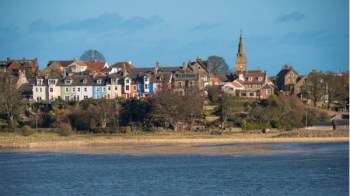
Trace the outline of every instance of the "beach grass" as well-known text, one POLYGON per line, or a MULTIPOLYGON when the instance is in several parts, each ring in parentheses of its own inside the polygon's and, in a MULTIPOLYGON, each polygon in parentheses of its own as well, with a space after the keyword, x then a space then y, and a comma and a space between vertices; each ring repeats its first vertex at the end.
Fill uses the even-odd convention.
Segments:
POLYGON ((337 131, 297 130, 295 131, 276 131, 266 134, 256 131, 232 133, 224 133, 220 135, 212 135, 207 132, 177 132, 165 131, 150 133, 139 132, 138 134, 126 134, 122 135, 118 134, 72 134, 68 136, 63 136, 57 133, 49 132, 36 132, 28 136, 25 136, 17 132, 0 132, 0 148, 46 148, 55 147, 55 148, 71 146, 71 147, 78 146, 105 145, 124 145, 163 144, 178 145, 201 144, 212 144, 235 143, 260 143, 283 142, 349 142, 349 135, 348 131, 337 131))

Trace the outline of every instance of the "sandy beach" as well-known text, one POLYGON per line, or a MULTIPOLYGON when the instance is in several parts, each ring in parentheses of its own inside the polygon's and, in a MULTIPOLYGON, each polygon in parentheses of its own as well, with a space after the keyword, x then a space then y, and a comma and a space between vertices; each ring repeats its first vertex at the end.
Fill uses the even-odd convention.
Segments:
POLYGON ((125 136, 115 135, 98 135, 84 134, 65 137, 52 133, 37 133, 28 137, 12 134, 0 134, 0 149, 7 150, 32 151, 76 152, 83 153, 106 153, 129 154, 228 154, 251 153, 260 153, 276 151, 282 151, 287 149, 272 148, 262 144, 271 143, 308 143, 349 142, 349 137, 283 137, 275 137, 277 134, 262 134, 258 133, 248 134, 213 135, 205 134, 186 134, 132 135, 125 136), (255 144, 253 145, 236 145, 234 144, 255 144))

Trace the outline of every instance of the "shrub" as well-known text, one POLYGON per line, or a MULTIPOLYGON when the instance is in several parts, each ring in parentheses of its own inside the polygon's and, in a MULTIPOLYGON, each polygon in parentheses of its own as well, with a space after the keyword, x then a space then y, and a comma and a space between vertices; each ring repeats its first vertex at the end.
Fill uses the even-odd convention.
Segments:
POLYGON ((21 135, 25 136, 29 136, 34 134, 35 133, 35 129, 34 131, 30 126, 26 125, 22 127, 20 131, 21 135))
POLYGON ((60 123, 58 127, 59 133, 59 135, 64 136, 68 136, 74 133, 73 132, 71 125, 68 123, 60 123))

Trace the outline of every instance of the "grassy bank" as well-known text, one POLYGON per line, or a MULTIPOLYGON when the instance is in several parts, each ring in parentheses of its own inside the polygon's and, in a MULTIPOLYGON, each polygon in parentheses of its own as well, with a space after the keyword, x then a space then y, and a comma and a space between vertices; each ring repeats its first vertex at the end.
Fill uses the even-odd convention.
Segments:
POLYGON ((74 134, 67 136, 62 136, 56 133, 36 132, 28 136, 24 136, 15 132, 0 132, 0 148, 48 148, 52 147, 56 148, 65 147, 103 145, 127 145, 150 144, 165 144, 178 145, 201 144, 239 143, 258 143, 281 142, 349 142, 349 133, 346 131, 320 131, 300 130, 286 132, 278 131, 266 134, 263 134, 259 132, 250 132, 228 133, 220 135, 213 135, 209 133, 179 132, 169 132, 145 133, 141 133, 134 135, 129 134, 125 135, 107 134, 100 135, 92 134, 74 134))

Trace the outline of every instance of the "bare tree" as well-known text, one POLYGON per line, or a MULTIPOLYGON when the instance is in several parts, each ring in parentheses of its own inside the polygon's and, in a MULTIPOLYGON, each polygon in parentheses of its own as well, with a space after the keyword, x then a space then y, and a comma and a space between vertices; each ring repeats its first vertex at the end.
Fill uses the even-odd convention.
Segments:
POLYGON ((225 123, 227 122, 227 118, 231 115, 238 111, 236 110, 239 109, 240 105, 239 100, 238 102, 237 97, 234 96, 226 93, 223 93, 219 99, 219 111, 221 122, 221 128, 224 129, 225 129, 225 123))
POLYGON ((330 72, 328 72, 325 76, 326 87, 326 92, 328 96, 328 100, 329 104, 328 105, 328 109, 331 108, 332 105, 334 101, 343 101, 345 100, 348 93, 346 90, 344 83, 343 85, 342 75, 340 75, 330 72))
POLYGON ((96 61, 106 61, 104 55, 100 52, 96 50, 91 50, 91 49, 86 51, 80 56, 80 60, 83 61, 91 62, 96 61))
POLYGON ((209 72, 215 75, 219 75, 226 74, 229 72, 229 69, 227 64, 223 58, 218 56, 213 56, 215 55, 208 57, 208 63, 207 61, 209 72))
POLYGON ((313 71, 309 73, 306 83, 304 86, 304 90, 305 88, 307 92, 308 99, 311 99, 315 107, 317 104, 317 102, 321 100, 324 96, 326 92, 326 84, 324 79, 324 75, 322 72, 318 72, 315 70, 313 70, 313 71))
POLYGON ((14 78, 9 75, 5 73, 5 74, 0 75, 0 112, 4 114, 5 114, 6 117, 8 121, 8 123, 11 129, 15 128, 14 127, 14 117, 20 113, 22 104, 22 98, 21 93, 17 90, 15 78, 14 78))
POLYGON ((173 90, 168 87, 168 85, 162 85, 163 88, 153 97, 151 102, 152 106, 151 112, 153 119, 158 119, 162 120, 171 124, 175 130, 178 130, 178 122, 187 123, 192 126, 195 120, 196 119, 202 117, 203 97, 201 94, 196 88, 188 89, 187 93, 184 96, 176 94, 173 90))

